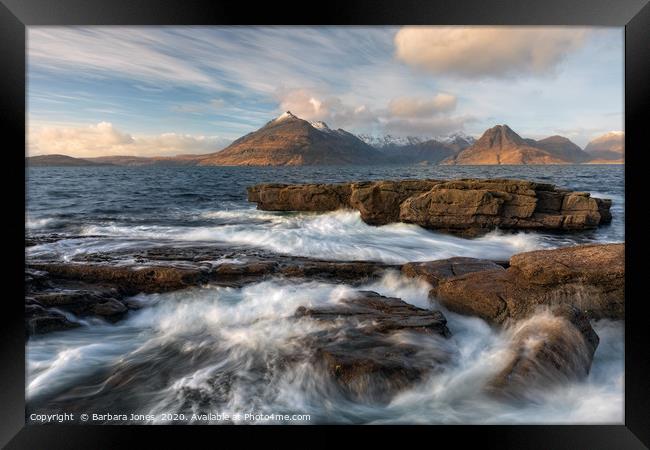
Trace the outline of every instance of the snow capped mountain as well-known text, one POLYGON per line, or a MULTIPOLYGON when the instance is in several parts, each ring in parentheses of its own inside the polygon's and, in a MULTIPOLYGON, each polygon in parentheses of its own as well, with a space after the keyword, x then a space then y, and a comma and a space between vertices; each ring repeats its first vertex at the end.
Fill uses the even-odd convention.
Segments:
MULTIPOLYGON (((378 136, 366 134, 361 134, 354 136, 365 143, 377 149, 386 149, 418 145, 434 141, 438 143, 446 144, 461 148, 467 147, 473 144, 477 139, 462 132, 457 132, 447 136, 426 137, 418 136, 397 136, 390 134, 382 136, 378 136)), ((341 129, 332 129, 323 121, 309 121, 308 123, 315 129, 324 133, 333 134, 351 134, 341 129)), ((288 110, 268 123, 269 124, 277 124, 289 121, 303 121, 288 110)))
POLYGON ((310 122, 310 124, 315 128, 324 131, 331 131, 331 130, 324 121, 316 121, 314 122, 310 122))
MULTIPOLYGON (((324 121, 310 121, 306 123, 308 123, 315 129, 324 133, 333 134, 350 134, 341 129, 334 130, 330 128, 324 121)), ((267 123, 267 125, 276 125, 282 123, 296 121, 307 122, 288 111, 286 111, 279 116, 267 123)))
POLYGON ((468 135, 463 132, 457 132, 448 136, 435 138, 433 139, 445 143, 452 144, 456 143, 457 144, 461 144, 465 143, 471 145, 476 142, 476 138, 472 136, 468 135))
POLYGON ((365 134, 361 134, 357 136, 363 141, 376 148, 382 148, 392 146, 398 146, 413 145, 429 140, 421 137, 409 136, 404 137, 402 136, 394 136, 389 134, 384 136, 373 136, 365 134))
POLYGON ((344 131, 340 129, 336 130, 331 130, 325 122, 321 121, 316 121, 312 122, 309 122, 312 127, 322 132, 326 133, 330 133, 338 134, 345 133, 344 131))
POLYGON ((290 119, 299 119, 289 111, 286 111, 276 118, 271 121, 272 122, 279 122, 290 119))
POLYGON ((474 143, 476 139, 462 132, 458 132, 447 136, 428 137, 410 136, 395 136, 390 134, 382 136, 374 136, 366 134, 357 135, 361 140, 374 147, 379 149, 391 147, 398 147, 418 145, 427 142, 434 141, 445 144, 454 144, 468 146, 474 143))
POLYGON ((321 132, 331 134, 338 135, 342 137, 351 138, 357 140, 359 140, 358 136, 350 133, 340 128, 336 129, 331 129, 325 122, 321 121, 308 122, 312 127, 321 132))
POLYGON ((332 130, 323 122, 310 122, 302 119, 287 111, 257 130, 243 136, 221 151, 203 157, 197 164, 202 165, 217 165, 232 166, 236 165, 265 166, 333 165, 354 164, 368 165, 390 162, 385 155, 363 142, 354 135, 341 129, 332 130))

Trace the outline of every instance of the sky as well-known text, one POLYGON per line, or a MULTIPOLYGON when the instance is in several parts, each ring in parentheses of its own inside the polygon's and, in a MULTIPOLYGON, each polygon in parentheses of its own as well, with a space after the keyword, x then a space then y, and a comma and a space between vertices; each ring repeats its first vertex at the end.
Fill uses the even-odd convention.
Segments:
POLYGON ((80 157, 111 155, 157 156, 208 153, 222 149, 235 139, 258 128, 287 110, 306 120, 323 120, 332 128, 342 128, 356 134, 433 137, 462 132, 477 137, 495 124, 507 124, 522 136, 538 139, 556 134, 564 135, 582 147, 604 132, 623 130, 624 28, 528 27, 295 27, 156 27, 32 27, 28 28, 27 100, 28 104, 28 155, 60 153, 80 157))

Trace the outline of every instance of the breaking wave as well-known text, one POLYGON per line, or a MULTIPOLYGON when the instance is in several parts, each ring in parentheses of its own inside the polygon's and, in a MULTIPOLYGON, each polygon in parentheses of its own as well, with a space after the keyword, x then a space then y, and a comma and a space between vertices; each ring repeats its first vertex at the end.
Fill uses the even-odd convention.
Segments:
MULTIPOLYGON (((290 318, 298 306, 324 306, 355 294, 351 287, 317 282, 289 282, 285 280, 269 280, 240 288, 206 287, 164 294, 142 295, 135 298, 149 307, 131 313, 125 321, 115 325, 95 325, 30 339, 27 350, 28 364, 28 402, 32 407, 42 402, 72 402, 78 408, 91 407, 97 411, 117 403, 143 414, 174 412, 187 414, 207 410, 230 413, 289 414, 309 414, 312 423, 598 423, 621 423, 623 419, 623 325, 619 322, 600 321, 593 324, 602 341, 595 356, 591 373, 585 381, 567 384, 542 392, 527 402, 504 402, 486 395, 481 388, 503 363, 510 333, 497 331, 481 320, 445 312, 454 335, 447 344, 457 355, 445 370, 398 394, 388 404, 371 404, 351 402, 336 391, 327 376, 305 362, 286 366, 282 354, 302 351, 301 337, 333 325, 309 320, 294 320, 290 318), (129 404, 131 398, 137 398, 137 403, 129 404)), ((362 287, 401 298, 418 306, 428 306, 428 284, 391 272, 381 279, 362 287)))
POLYGON ((252 209, 245 209, 237 211, 221 211, 202 214, 215 220, 238 219, 236 223, 219 223, 209 226, 171 226, 149 225, 95 224, 85 226, 80 234, 88 238, 65 240, 28 249, 32 257, 56 255, 64 259, 82 253, 122 250, 126 248, 141 248, 163 242, 248 246, 283 254, 333 260, 370 260, 394 263, 440 259, 456 256, 463 256, 502 260, 508 259, 512 254, 551 245, 536 233, 504 233, 496 231, 475 239, 466 239, 424 229, 416 225, 400 223, 378 226, 367 225, 361 220, 359 212, 347 211, 337 211, 323 214, 303 213, 297 214, 260 212, 252 209))

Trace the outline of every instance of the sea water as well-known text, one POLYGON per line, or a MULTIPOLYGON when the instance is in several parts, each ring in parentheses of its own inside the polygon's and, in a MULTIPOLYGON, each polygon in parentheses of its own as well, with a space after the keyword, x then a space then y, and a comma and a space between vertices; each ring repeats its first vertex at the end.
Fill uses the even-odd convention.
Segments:
MULTIPOLYGON (((110 167, 30 168, 27 173, 27 232, 30 237, 57 237, 26 249, 28 261, 73 259, 88 254, 135 251, 155 246, 226 246, 261 249, 266 252, 331 260, 368 260, 397 263, 465 256, 504 260, 517 252, 592 242, 624 242, 624 166, 582 166, 474 166, 309 167, 273 168, 231 167, 110 167), (471 178, 515 178, 539 181, 613 200, 611 225, 573 234, 494 231, 480 238, 466 239, 426 230, 412 224, 393 224, 377 227, 364 224, 356 211, 339 211, 321 214, 259 211, 246 201, 246 187, 259 182, 338 182, 358 180, 425 178, 471 178)), ((328 325, 288 319, 298 307, 331 305, 363 288, 429 309, 428 285, 390 270, 380 279, 362 287, 307 280, 268 279, 239 288, 205 286, 163 294, 139 295, 134 298, 145 306, 117 324, 90 322, 80 328, 31 337, 27 344, 27 401, 31 408, 137 414, 135 420, 149 423, 198 422, 223 423, 216 418, 228 417, 227 423, 295 423, 289 418, 297 413, 301 423, 622 423, 623 419, 623 323, 604 320, 592 323, 601 340, 588 379, 539 392, 522 402, 504 402, 488 396, 480 388, 502 363, 509 333, 495 330, 480 319, 460 316, 443 309, 454 337, 446 344, 456 354, 450 367, 395 395, 387 404, 356 403, 342 396, 322 373, 303 363, 287 368, 278 363, 282 351, 300 351, 300 338, 328 325)))

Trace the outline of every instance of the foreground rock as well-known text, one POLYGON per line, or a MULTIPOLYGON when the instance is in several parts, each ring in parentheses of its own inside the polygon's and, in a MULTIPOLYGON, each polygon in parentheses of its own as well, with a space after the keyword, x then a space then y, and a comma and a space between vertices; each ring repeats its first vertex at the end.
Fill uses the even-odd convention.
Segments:
POLYGON ((360 211, 362 220, 369 224, 380 225, 396 222, 414 223, 427 228, 471 236, 497 228, 518 230, 527 229, 564 231, 590 229, 611 221, 610 207, 611 200, 590 197, 590 193, 574 192, 557 188, 553 185, 518 180, 498 179, 488 180, 474 179, 448 180, 415 180, 293 185, 277 184, 260 184, 248 188, 248 201, 257 203, 258 209, 278 211, 331 211, 344 208, 351 208, 360 211))
POLYGON ((273 276, 314 279, 350 283, 360 283, 379 276, 384 270, 393 266, 372 262, 351 262, 323 261, 277 255, 269 258, 251 257, 244 261, 212 263, 222 255, 214 250, 170 249, 158 248, 144 251, 139 255, 100 254, 83 255, 83 262, 52 262, 30 263, 26 273, 26 329, 28 334, 36 334, 71 328, 80 325, 65 314, 71 314, 78 318, 97 318, 111 322, 121 320, 129 310, 139 308, 139 304, 128 298, 140 293, 161 293, 184 289, 208 283, 237 287, 249 283, 258 282, 273 276), (129 265, 124 265, 123 257, 131 261, 129 265), (134 259, 138 262, 137 266, 132 265, 134 259))
POLYGON ((445 260, 404 264, 402 274, 423 279, 432 284, 431 297, 451 311, 462 314, 480 317, 494 325, 507 327, 506 333, 511 335, 509 345, 506 349, 502 368, 486 386, 489 392, 500 397, 519 399, 527 397, 534 398, 538 391, 556 385, 585 378, 588 374, 599 339, 590 324, 589 317, 623 318, 624 280, 624 244, 608 245, 587 245, 553 250, 524 253, 513 256, 507 269, 494 262, 470 258, 452 258, 445 260))
POLYGON ((584 312, 589 318, 597 318, 624 319, 624 244, 602 244, 598 245, 582 245, 551 250, 529 252, 516 255, 511 258, 509 268, 496 267, 439 279, 429 295, 450 311, 480 317, 492 324, 502 324, 509 320, 518 320, 531 316, 540 306, 571 305, 584 312))
POLYGON ((418 308, 395 298, 384 297, 374 292, 362 291, 358 297, 344 300, 335 306, 311 309, 300 306, 295 315, 299 319, 308 318, 332 324, 325 331, 312 334, 306 340, 306 345, 312 349, 313 363, 329 374, 344 394, 358 400, 375 402, 388 400, 399 390, 407 387, 420 380, 429 373, 442 370, 452 353, 446 338, 452 336, 446 325, 446 319, 440 312, 418 308))
POLYGON ((506 263, 499 263, 489 260, 480 259, 465 257, 453 257, 448 259, 440 260, 408 263, 403 265, 401 269, 402 274, 408 277, 415 278, 420 278, 426 281, 430 284, 435 287, 442 281, 458 276, 470 273, 491 270, 504 270, 503 265, 506 263))
POLYGON ((64 330, 78 327, 81 325, 70 320, 62 313, 54 309, 44 307, 32 298, 26 298, 25 307, 25 331, 27 335, 43 334, 48 332, 64 330))
POLYGON ((500 396, 516 398, 534 397, 537 392, 555 385, 560 385, 586 378, 589 373, 594 354, 599 342, 599 338, 591 326, 587 317, 575 307, 568 305, 560 305, 514 325, 510 344, 506 352, 505 363, 502 370, 488 383, 487 388, 490 393, 500 396))

